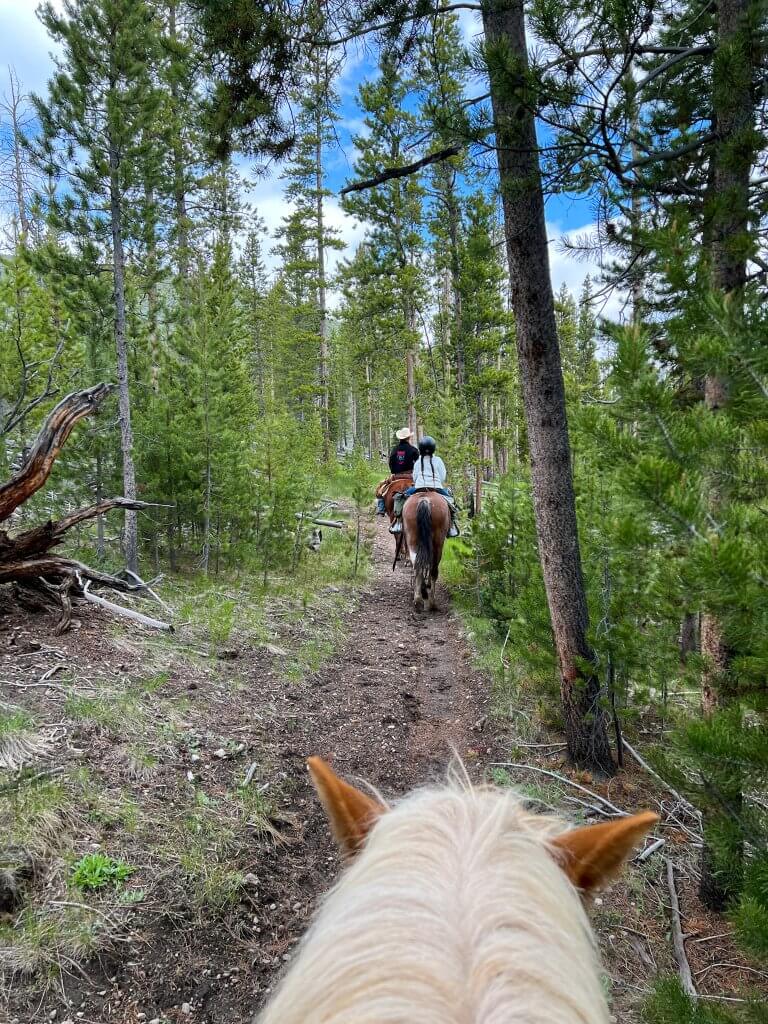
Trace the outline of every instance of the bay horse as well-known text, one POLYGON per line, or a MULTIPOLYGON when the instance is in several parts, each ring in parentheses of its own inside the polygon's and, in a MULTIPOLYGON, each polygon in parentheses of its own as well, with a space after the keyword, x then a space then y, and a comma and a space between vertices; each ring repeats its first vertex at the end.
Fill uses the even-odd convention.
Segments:
POLYGON ((413 478, 410 471, 391 475, 389 486, 384 497, 385 510, 391 524, 395 522, 394 505, 394 499, 396 494, 401 493, 413 485, 413 478))
POLYGON ((450 510, 444 497, 436 492, 427 490, 417 492, 406 501, 402 516, 403 533, 414 572, 414 608, 418 611, 435 609, 435 589, 444 543, 450 527, 450 510))
POLYGON ((325 899, 282 982, 254 1024, 608 1024, 609 1018, 594 938, 581 900, 618 874, 624 861, 659 817, 650 811, 568 831, 561 821, 529 812, 511 790, 472 787, 465 778, 455 778, 445 786, 414 791, 392 807, 341 780, 322 759, 314 757, 307 765, 336 840, 350 863, 325 899))

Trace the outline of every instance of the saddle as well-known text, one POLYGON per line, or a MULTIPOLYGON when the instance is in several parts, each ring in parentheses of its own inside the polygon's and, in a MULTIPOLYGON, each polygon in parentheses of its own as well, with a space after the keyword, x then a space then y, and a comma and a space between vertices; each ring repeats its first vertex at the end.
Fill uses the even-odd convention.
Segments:
POLYGON ((413 482, 412 474, 409 471, 391 475, 379 484, 375 494, 376 498, 384 498, 392 487, 397 483, 402 483, 402 491, 411 486, 413 482))

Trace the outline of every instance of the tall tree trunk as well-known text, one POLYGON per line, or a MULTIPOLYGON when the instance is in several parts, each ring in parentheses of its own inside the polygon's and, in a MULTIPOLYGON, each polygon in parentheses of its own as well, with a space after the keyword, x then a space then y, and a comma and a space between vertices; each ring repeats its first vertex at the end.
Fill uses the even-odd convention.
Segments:
MULTIPOLYGON (((189 277, 189 222, 186 204, 186 189, 184 148, 181 124, 181 112, 184 107, 178 80, 173 76, 170 87, 171 97, 171 108, 174 120, 174 128, 171 147, 173 164, 173 195, 176 225, 177 259, 177 270, 182 286, 182 310, 186 313, 189 303, 187 289, 189 277)), ((176 14, 177 5, 176 0, 169 0, 168 6, 169 22, 169 36, 174 41, 178 41, 176 14)))
POLYGON ((528 62, 523 0, 484 0, 482 14, 489 71, 512 298, 516 321, 518 358, 527 426, 538 545, 559 665, 561 695, 568 751, 575 763, 609 773, 613 767, 594 655, 587 639, 588 613, 580 556, 564 391, 548 257, 548 246, 534 118, 534 105, 526 94, 528 62))
POLYGON ((7 105, 7 110, 10 115, 13 144, 14 168, 13 174, 19 220, 21 231, 21 241, 25 241, 29 233, 30 225, 26 205, 24 170, 22 152, 22 130, 19 121, 19 110, 22 100, 18 81, 12 69, 9 74, 11 95, 7 105))
MULTIPOLYGON (((122 198, 120 188, 120 170, 118 149, 114 139, 109 138, 110 198, 111 229, 113 246, 114 308, 114 332, 117 362, 118 399, 123 470, 123 488, 125 498, 130 501, 136 501, 136 486, 132 435, 126 326, 125 293, 125 266, 122 227, 122 198)), ((124 551, 128 570, 138 574, 138 532, 136 511, 126 510, 125 516, 124 551)))
POLYGON ((321 417, 323 436, 323 452, 326 462, 330 457, 329 382, 329 327, 327 311, 323 195, 323 125, 321 109, 319 103, 316 108, 315 185, 317 234, 318 306, 320 321, 320 389, 321 417))
MULTIPOLYGON (((746 281, 747 269, 744 239, 749 230, 749 180, 754 155, 755 98, 753 94, 757 48, 753 39, 754 5, 751 0, 717 0, 717 46, 714 63, 712 105, 712 123, 719 136, 712 155, 711 185, 706 210, 713 286, 737 304, 746 281)), ((706 715, 728 705, 733 697, 729 681, 731 653, 719 616, 706 610, 701 617, 701 650, 706 665, 702 681, 702 706, 706 715)), ((706 906, 718 910, 724 909, 736 892, 725 877, 739 879, 744 852, 741 836, 734 832, 728 853, 721 850, 719 856, 728 860, 729 872, 718 871, 717 859, 708 838, 708 823, 705 815, 701 864, 700 895, 706 906)), ((730 771, 727 778, 717 779, 718 800, 732 819, 740 816, 742 805, 742 787, 738 773, 730 771)), ((711 373, 705 380, 704 398, 706 407, 716 416, 729 400, 728 380, 711 373)), ((720 518, 726 500, 721 479, 713 477, 709 482, 708 505, 714 520, 720 518)))

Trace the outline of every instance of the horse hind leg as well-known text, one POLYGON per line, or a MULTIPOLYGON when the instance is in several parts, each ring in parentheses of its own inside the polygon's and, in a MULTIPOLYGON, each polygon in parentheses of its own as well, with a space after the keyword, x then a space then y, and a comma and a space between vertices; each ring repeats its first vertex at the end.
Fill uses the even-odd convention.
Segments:
POLYGON ((413 603, 414 609, 418 612, 424 611, 424 597, 422 596, 424 588, 423 578, 420 573, 414 573, 414 582, 413 603))
POLYGON ((431 611, 435 609, 435 581, 434 577, 429 577, 427 594, 425 596, 427 610, 431 611))

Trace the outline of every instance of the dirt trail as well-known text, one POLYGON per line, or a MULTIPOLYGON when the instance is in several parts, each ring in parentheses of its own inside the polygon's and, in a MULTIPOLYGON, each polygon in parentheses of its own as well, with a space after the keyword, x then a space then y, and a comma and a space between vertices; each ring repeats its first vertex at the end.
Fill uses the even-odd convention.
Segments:
POLYGON ((376 519, 373 559, 373 578, 347 624, 348 636, 342 648, 314 682, 312 687, 325 695, 323 731, 316 736, 317 752, 332 757, 337 770, 356 774, 392 792, 403 792, 427 781, 442 778, 455 749, 471 768, 480 768, 493 752, 490 736, 485 733, 490 697, 488 682, 472 665, 471 656, 458 619, 451 613, 449 596, 441 584, 437 590, 437 609, 430 613, 416 613, 412 608, 410 567, 403 562, 392 572, 393 540, 382 517, 376 519))

